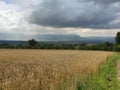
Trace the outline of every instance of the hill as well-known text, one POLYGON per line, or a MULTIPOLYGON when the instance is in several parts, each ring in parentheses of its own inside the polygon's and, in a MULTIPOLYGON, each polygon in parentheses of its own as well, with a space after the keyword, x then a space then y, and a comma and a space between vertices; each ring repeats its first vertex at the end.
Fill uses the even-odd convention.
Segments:
POLYGON ((114 43, 115 42, 114 37, 80 37, 79 35, 73 34, 40 34, 32 35, 28 35, 18 34, 20 35, 16 34, 18 35, 14 34, 10 34, 0 33, 0 45, 1 43, 4 44, 2 43, 13 44, 26 44, 28 40, 33 38, 40 42, 41 43, 48 43, 52 44, 50 43, 55 44, 53 43, 57 44, 55 43, 60 44, 79 44, 84 42, 85 43, 89 43, 96 44, 101 43, 107 41, 112 42, 110 43, 114 43))

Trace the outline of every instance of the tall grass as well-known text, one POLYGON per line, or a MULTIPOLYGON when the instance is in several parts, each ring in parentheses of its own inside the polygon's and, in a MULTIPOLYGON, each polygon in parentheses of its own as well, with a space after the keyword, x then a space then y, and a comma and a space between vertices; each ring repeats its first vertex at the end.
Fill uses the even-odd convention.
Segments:
POLYGON ((98 72, 94 73, 92 73, 89 77, 85 78, 81 81, 78 82, 77 86, 78 88, 76 89, 81 90, 120 90, 119 83, 117 82, 119 82, 117 78, 117 68, 116 70, 117 66, 117 62, 119 61, 120 57, 120 55, 115 55, 110 57, 109 57, 106 63, 101 66, 98 72))

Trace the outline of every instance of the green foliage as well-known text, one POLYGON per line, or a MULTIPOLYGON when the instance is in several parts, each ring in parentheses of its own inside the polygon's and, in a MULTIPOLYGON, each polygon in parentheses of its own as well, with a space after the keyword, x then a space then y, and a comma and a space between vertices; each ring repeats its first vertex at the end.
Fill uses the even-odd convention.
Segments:
POLYGON ((37 41, 34 39, 32 39, 28 41, 28 44, 32 47, 37 44, 37 41))
POLYGON ((117 72, 116 65, 118 61, 120 58, 120 56, 119 55, 115 55, 111 57, 110 57, 106 63, 102 66, 100 68, 98 72, 96 73, 92 73, 89 77, 82 81, 79 81, 77 85, 77 90, 119 90, 120 87, 119 86, 117 76, 117 72))
POLYGON ((120 45, 115 45, 113 48, 114 51, 118 51, 119 53, 120 49, 120 45))
POLYGON ((115 38, 117 44, 120 44, 120 32, 118 32, 115 38))
POLYGON ((120 45, 118 44, 113 44, 109 42, 108 41, 100 44, 93 44, 89 45, 88 43, 88 45, 84 44, 49 44, 45 43, 47 44, 42 43, 38 43, 36 40, 32 39, 33 40, 29 40, 28 43, 30 45, 22 45, 18 44, 20 45, 16 45, 2 44, 1 43, 0 48, 15 49, 49 49, 64 50, 92 50, 107 51, 115 51, 119 52, 120 50, 120 45))

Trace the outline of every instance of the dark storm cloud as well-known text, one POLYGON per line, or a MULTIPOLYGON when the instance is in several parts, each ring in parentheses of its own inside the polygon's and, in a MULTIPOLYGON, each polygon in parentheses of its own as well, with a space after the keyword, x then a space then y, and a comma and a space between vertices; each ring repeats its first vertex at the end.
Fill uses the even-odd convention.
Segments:
POLYGON ((61 27, 74 27, 91 28, 120 28, 120 25, 118 23, 113 25, 114 24, 110 24, 110 23, 118 18, 116 14, 119 12, 120 12, 119 7, 118 8, 115 4, 119 2, 119 0, 45 0, 37 6, 31 14, 28 20, 31 23, 40 25, 44 26, 61 27))

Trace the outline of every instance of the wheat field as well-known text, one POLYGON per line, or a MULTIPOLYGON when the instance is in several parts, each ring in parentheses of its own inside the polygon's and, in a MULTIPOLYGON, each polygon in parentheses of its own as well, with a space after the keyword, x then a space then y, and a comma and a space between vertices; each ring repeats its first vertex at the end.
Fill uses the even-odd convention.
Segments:
POLYGON ((99 67, 102 64, 106 61, 107 57, 113 55, 113 53, 112 52, 94 51, 82 51, 62 50, 9 50, 1 49, 0 52, 0 90, 75 90, 76 88, 77 81, 80 80, 91 73, 96 71, 99 67))

